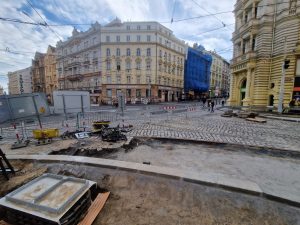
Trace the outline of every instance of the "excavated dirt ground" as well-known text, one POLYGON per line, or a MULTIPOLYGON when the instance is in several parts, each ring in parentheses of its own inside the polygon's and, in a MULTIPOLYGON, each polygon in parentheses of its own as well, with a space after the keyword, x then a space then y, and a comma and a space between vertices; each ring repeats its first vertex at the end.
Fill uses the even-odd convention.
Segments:
POLYGON ((19 160, 15 160, 13 161, 9 161, 17 172, 14 176, 12 173, 9 173, 9 180, 5 180, 7 179, 0 173, 0 197, 4 196, 8 193, 37 177, 43 174, 47 170, 46 167, 36 168, 34 168, 33 164, 28 162, 23 162, 19 160))
POLYGON ((202 225, 300 225, 300 209, 264 199, 260 197, 256 197, 228 191, 221 189, 194 184, 182 181, 146 175, 80 165, 58 164, 51 164, 48 168, 51 172, 65 175, 69 175, 93 180, 97 182, 101 190, 108 190, 112 193, 93 225, 100 225, 193 225, 197 224, 202 225))

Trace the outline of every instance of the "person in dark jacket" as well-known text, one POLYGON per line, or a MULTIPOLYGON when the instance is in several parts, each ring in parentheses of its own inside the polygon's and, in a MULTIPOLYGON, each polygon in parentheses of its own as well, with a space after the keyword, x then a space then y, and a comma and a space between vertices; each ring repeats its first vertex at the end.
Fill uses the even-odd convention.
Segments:
POLYGON ((211 103, 211 112, 214 112, 214 106, 215 104, 213 100, 211 103))

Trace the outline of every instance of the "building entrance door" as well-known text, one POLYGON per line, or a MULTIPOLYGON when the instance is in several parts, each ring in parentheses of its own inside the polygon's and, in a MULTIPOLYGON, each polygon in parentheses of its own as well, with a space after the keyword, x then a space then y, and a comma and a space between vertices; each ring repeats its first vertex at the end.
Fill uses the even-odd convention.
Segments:
POLYGON ((247 80, 246 79, 242 82, 240 90, 240 103, 241 107, 243 104, 242 100, 245 98, 246 94, 246 86, 247 80))

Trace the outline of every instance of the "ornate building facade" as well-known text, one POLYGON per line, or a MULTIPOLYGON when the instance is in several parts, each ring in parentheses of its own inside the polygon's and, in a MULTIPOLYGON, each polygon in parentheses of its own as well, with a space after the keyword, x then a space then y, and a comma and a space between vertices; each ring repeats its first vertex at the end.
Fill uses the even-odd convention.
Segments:
POLYGON ((46 95, 48 99, 49 102, 53 103, 53 91, 58 89, 58 79, 56 73, 56 55, 55 47, 53 47, 49 45, 44 59, 45 67, 44 65, 45 71, 45 81, 46 95))
POLYGON ((35 55, 34 59, 32 61, 32 92, 41 92, 46 93, 45 73, 45 62, 44 64, 45 55, 44 53, 36 52, 35 55))
POLYGON ((66 42, 59 41, 56 46, 57 60, 58 89, 61 90, 85 90, 90 92, 91 100, 92 103, 99 103, 99 98, 101 90, 101 44, 100 34, 101 26, 97 22, 90 27, 91 28, 84 32, 79 32, 74 28, 72 35, 66 42))
POLYGON ((105 102, 110 103, 116 99, 119 93, 123 93, 127 102, 135 102, 145 98, 155 102, 164 101, 175 101, 181 96, 183 88, 184 66, 185 53, 187 47, 184 42, 178 39, 173 35, 172 31, 156 22, 122 22, 117 18, 101 28, 101 57, 103 61, 102 68, 102 92, 101 99, 105 102))
POLYGON ((284 82, 284 93, 283 102, 284 106, 288 106, 290 100, 296 97, 300 97, 300 35, 299 10, 300 2, 296 0, 283 1, 265 0, 237 0, 234 11, 236 20, 235 29, 232 40, 234 45, 234 51, 231 68, 232 72, 229 104, 233 106, 249 106, 253 108, 264 108, 267 106, 273 106, 278 107, 282 73, 282 65, 285 60, 290 60, 290 66, 286 70, 284 82))

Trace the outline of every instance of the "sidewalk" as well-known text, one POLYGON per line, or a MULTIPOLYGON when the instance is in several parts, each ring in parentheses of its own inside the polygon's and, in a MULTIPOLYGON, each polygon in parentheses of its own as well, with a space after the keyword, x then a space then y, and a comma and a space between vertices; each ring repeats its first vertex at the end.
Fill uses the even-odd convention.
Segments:
POLYGON ((300 117, 292 117, 281 115, 277 115, 263 114, 259 114, 259 117, 271 119, 280 120, 284 121, 297 122, 297 123, 300 122, 300 117))

